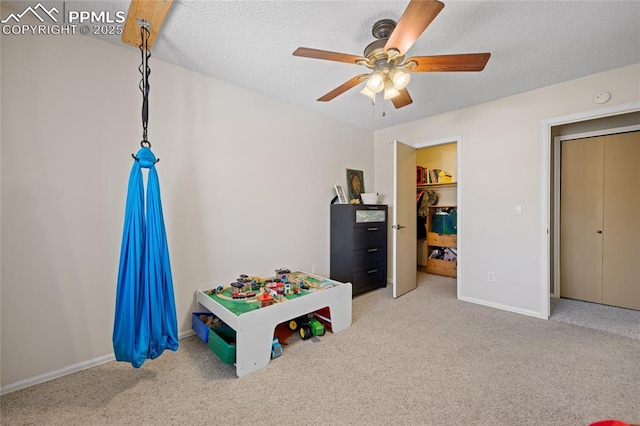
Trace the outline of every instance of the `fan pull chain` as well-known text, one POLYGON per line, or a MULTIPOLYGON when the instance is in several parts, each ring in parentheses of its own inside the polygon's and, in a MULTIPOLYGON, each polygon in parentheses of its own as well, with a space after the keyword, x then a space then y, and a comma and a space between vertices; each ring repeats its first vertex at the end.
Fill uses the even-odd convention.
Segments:
POLYGON ((372 103, 372 117, 375 117, 375 99, 377 95, 376 93, 373 94, 372 103))

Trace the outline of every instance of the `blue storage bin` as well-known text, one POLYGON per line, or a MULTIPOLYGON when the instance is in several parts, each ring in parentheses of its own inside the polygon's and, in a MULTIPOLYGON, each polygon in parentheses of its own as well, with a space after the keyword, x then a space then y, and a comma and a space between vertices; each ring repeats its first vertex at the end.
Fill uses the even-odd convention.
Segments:
POLYGON ((204 343, 208 343, 209 335, 209 327, 205 323, 200 320, 200 315, 204 315, 208 317, 213 317, 214 315, 209 312, 201 312, 197 313, 192 313, 192 328, 194 331, 204 343))

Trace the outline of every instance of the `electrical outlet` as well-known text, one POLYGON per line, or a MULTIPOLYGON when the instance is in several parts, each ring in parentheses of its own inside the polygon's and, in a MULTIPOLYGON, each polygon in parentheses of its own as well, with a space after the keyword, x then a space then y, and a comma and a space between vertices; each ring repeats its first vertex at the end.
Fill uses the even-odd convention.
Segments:
POLYGON ((517 216, 521 216, 522 214, 522 206, 520 205, 514 205, 514 215, 517 216))
POLYGON ((488 281, 490 282, 494 282, 495 280, 495 273, 491 271, 489 271, 488 274, 488 281))
POLYGON ((315 264, 314 264, 312 265, 311 266, 311 273, 315 274, 317 272, 317 268, 315 264))

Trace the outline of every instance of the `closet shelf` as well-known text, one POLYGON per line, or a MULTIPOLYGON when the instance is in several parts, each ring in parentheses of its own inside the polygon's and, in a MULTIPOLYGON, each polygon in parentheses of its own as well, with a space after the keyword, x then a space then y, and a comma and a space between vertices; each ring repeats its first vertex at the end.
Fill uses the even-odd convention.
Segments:
POLYGON ((448 182, 444 183, 435 183, 421 184, 417 184, 417 188, 437 187, 447 187, 456 186, 457 184, 457 182, 448 182))

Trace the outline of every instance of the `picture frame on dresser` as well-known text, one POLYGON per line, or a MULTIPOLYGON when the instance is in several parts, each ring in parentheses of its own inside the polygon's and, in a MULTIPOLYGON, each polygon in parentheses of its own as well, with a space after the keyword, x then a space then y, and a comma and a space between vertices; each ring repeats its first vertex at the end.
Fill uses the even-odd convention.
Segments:
POLYGON ((338 185, 334 185, 335 191, 338 198, 338 202, 341 204, 348 204, 348 201, 346 195, 342 186, 338 185))
POLYGON ((361 193, 365 192, 363 171, 359 170, 350 169, 346 169, 347 180, 347 184, 349 203, 362 203, 361 197, 361 193))

